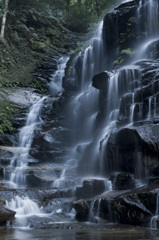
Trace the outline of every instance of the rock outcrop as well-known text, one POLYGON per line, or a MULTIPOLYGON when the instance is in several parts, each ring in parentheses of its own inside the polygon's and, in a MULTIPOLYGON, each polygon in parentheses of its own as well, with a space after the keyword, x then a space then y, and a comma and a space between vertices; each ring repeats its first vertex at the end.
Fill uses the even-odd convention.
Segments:
POLYGON ((106 190, 105 180, 101 179, 84 179, 83 184, 80 188, 80 186, 76 188, 76 192, 75 195, 77 199, 83 199, 88 198, 95 197, 95 196, 100 194, 106 190))
POLYGON ((1 204, 0 205, 0 225, 4 224, 8 221, 14 219, 14 217, 16 213, 16 212, 13 211, 8 209, 1 204))
POLYGON ((158 186, 153 186, 155 187, 149 188, 142 187, 138 189, 130 191, 111 191, 101 195, 92 200, 93 199, 74 201, 73 206, 77 212, 76 217, 79 221, 88 220, 90 216, 90 214, 94 215, 94 219, 96 217, 100 217, 106 220, 111 221, 118 221, 118 223, 125 224, 140 225, 149 227, 152 216, 155 214, 157 202, 158 194, 159 191, 158 186))

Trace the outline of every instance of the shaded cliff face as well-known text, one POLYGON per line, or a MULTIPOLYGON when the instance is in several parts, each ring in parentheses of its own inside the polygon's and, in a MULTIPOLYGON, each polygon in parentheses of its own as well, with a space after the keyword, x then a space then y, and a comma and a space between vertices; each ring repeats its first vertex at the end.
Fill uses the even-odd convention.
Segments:
POLYGON ((100 110, 97 117, 97 123, 109 126, 113 120, 117 123, 111 134, 105 132, 106 137, 101 142, 103 154, 103 160, 107 175, 112 171, 122 171, 134 173, 137 178, 147 177, 153 173, 157 174, 156 169, 158 169, 158 118, 159 114, 158 105, 158 70, 159 66, 158 57, 158 42, 157 38, 158 32, 157 27, 159 22, 157 9, 158 9, 158 1, 128 1, 115 8, 115 10, 107 14, 104 18, 103 32, 104 48, 108 64, 106 68, 111 69, 118 66, 117 70, 110 72, 105 72, 98 74, 93 77, 93 86, 99 90, 100 94, 100 110), (116 118, 112 117, 116 111, 116 118), (113 106, 114 101, 118 102, 113 106), (113 97, 109 96, 114 93, 113 97))
POLYGON ((106 65, 104 70, 108 70, 97 74, 93 77, 92 84, 99 92, 99 109, 96 120, 96 126, 102 129, 100 136, 100 143, 98 159, 100 168, 100 162, 102 162, 102 175, 109 176, 114 190, 121 190, 118 192, 111 192, 93 199, 74 202, 74 207, 77 212, 77 218, 80 219, 90 220, 90 214, 93 221, 98 221, 98 217, 112 221, 117 221, 121 223, 127 223, 154 227, 158 227, 158 214, 157 210, 158 200, 158 192, 159 160, 158 156, 159 150, 159 108, 158 101, 159 91, 158 74, 159 64, 158 57, 159 15, 158 13, 159 5, 158 1, 126 1, 109 13, 104 17, 103 34, 103 40, 105 60, 106 65), (134 191, 129 189, 138 187, 141 183, 151 185, 151 187, 134 191), (127 193, 123 191, 129 190, 127 193))

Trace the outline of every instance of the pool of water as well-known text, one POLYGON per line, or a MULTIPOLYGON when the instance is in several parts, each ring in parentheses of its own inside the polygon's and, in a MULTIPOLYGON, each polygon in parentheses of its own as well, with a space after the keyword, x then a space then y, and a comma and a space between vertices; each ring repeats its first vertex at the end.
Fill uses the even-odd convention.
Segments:
POLYGON ((60 229, 34 229, 30 230, 14 229, 2 229, 4 228, 0 229, 0 239, 7 240, 68 240, 120 240, 142 240, 140 239, 148 240, 152 239, 155 240, 159 240, 159 231, 142 229, 141 230, 131 229, 126 229, 118 230, 114 229, 108 230, 99 230, 94 229, 88 230, 80 230, 66 229, 68 230, 60 229))

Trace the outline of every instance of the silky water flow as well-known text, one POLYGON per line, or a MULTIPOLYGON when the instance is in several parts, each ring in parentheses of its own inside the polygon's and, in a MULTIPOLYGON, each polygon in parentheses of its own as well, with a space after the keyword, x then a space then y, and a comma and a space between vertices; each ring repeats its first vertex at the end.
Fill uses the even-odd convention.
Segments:
MULTIPOLYGON (((118 127, 118 120, 126 122, 124 126, 131 126, 134 122, 142 120, 143 102, 136 106, 134 99, 135 94, 140 87, 141 73, 137 65, 132 63, 117 70, 111 70, 107 85, 107 102, 105 108, 105 117, 103 127, 98 129, 96 124, 99 107, 99 91, 92 87, 92 78, 94 75, 107 70, 106 61, 108 56, 104 56, 104 45, 102 32, 103 22, 100 22, 96 35, 91 40, 91 44, 84 51, 80 52, 74 60, 70 80, 76 85, 78 89, 72 98, 67 110, 72 115, 68 117, 71 119, 71 146, 69 150, 69 154, 65 157, 65 162, 62 162, 62 171, 60 175, 52 184, 53 188, 63 189, 64 188, 69 189, 71 184, 71 191, 75 191, 76 187, 82 185, 84 179, 99 179, 104 181, 105 185, 105 191, 112 191, 112 185, 109 179, 109 173, 113 171, 120 171, 119 163, 112 158, 111 162, 106 160, 105 154, 109 137, 118 127), (122 109, 122 102, 129 97, 131 103, 129 107, 126 121, 122 109), (135 110, 137 106, 139 110, 137 115, 135 115, 135 110), (107 178, 104 177, 106 171, 107 178)), ((25 167, 27 167, 29 156, 29 151, 34 135, 34 130, 42 123, 40 119, 40 109, 41 109, 46 97, 44 97, 36 102, 31 108, 28 114, 26 124, 20 131, 19 136, 19 145, 15 154, 11 162, 11 168, 15 167, 11 174, 10 179, 17 187, 21 185, 25 186, 25 167)), ((23 218, 22 225, 26 227, 31 225, 27 222, 28 217, 35 215, 39 217, 46 216, 45 210, 27 196, 15 196, 11 201, 7 201, 6 205, 17 212, 17 219, 23 218)), ((147 4, 144 5, 144 1, 139 1, 139 7, 137 12, 138 16, 138 27, 141 27, 143 19, 141 19, 141 9, 145 8, 145 17, 149 23, 145 31, 146 41, 145 45, 157 39, 158 35, 158 28, 157 23, 159 18, 158 9, 158 0, 147 0, 147 4)), ((64 57, 59 59, 58 65, 58 69, 52 77, 49 85, 50 89, 50 94, 53 95, 63 91, 62 80, 64 76, 64 72, 68 58, 64 57)), ((156 107, 156 95, 149 97, 149 108, 148 113, 145 119, 150 120, 152 115, 157 116, 156 108, 152 111, 152 101, 156 107)), ((53 213, 46 214, 51 219, 53 215, 60 213, 64 211, 63 206, 60 201, 59 208, 53 213)), ((90 221, 99 218, 100 198, 98 201, 98 211, 94 217, 90 211, 90 221)), ((142 51, 134 61, 138 61, 144 56, 147 47, 144 47, 142 51)), ((137 169, 135 178, 142 179, 141 169, 137 169)), ((152 219, 151 228, 154 223, 156 216, 152 219)), ((73 214, 70 208, 69 217, 73 214)), ((138 152, 136 157, 141 157, 138 152)), ((139 164, 138 168, 144 167, 139 164)), ((92 201, 92 210, 94 205, 92 201)))

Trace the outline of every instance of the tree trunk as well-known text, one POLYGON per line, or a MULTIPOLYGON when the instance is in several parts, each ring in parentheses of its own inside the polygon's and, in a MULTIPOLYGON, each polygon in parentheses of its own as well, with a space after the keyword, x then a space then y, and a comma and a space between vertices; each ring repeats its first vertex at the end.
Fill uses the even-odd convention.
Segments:
POLYGON ((70 8, 70 0, 67 0, 66 3, 66 8, 67 14, 69 14, 70 8))
POLYGON ((6 23, 7 13, 8 8, 9 0, 5 0, 5 6, 4 13, 2 19, 1 31, 0 36, 1 41, 4 41, 4 35, 5 27, 6 23))

